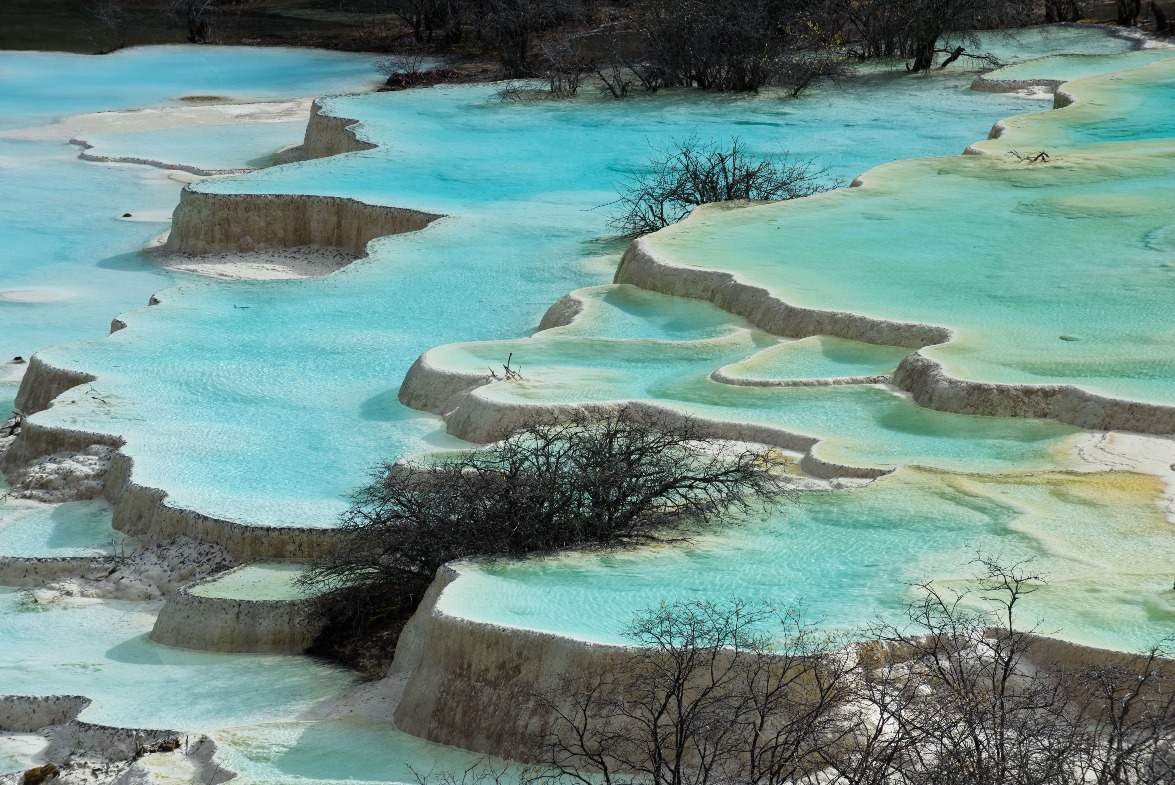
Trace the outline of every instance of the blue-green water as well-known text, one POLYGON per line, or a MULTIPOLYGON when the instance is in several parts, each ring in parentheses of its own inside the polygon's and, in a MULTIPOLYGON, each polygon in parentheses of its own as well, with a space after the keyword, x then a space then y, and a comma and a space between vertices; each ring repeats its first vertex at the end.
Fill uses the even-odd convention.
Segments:
MULTIPOLYGON (((162 305, 128 313, 126 331, 44 351, 49 362, 97 373, 100 398, 70 392, 37 420, 124 435, 138 481, 168 490, 171 503, 258 525, 330 526, 371 462, 457 443, 436 419, 397 404, 399 381, 419 352, 453 341, 493 341, 438 350, 456 368, 502 363, 512 350, 528 381, 477 393, 517 404, 641 397, 718 418, 768 423, 823 439, 816 452, 830 460, 900 469, 867 489, 799 494, 796 504, 703 535, 687 547, 475 567, 445 592, 442 607, 470 617, 612 641, 638 609, 668 596, 750 596, 785 601, 801 598, 836 627, 898 610, 910 580, 962 581, 972 547, 1038 557, 1056 580, 1034 607, 1068 638, 1130 647, 1173 622, 1162 569, 1174 555, 1156 478, 1125 473, 1070 475, 1076 430, 1053 423, 963 417, 924 410, 884 387, 739 388, 709 379, 718 368, 759 380, 885 373, 900 359, 901 351, 826 340, 785 343, 705 305, 613 288, 599 289, 580 322, 527 341, 545 308, 570 290, 609 281, 622 245, 608 238, 606 203, 618 178, 672 138, 741 136, 753 148, 816 155, 844 180, 887 160, 958 153, 1000 118, 1033 107, 1021 98, 969 92, 970 73, 920 77, 878 73, 798 101, 672 93, 619 104, 588 96, 569 103, 502 104, 485 85, 332 99, 331 112, 363 120, 360 133, 381 149, 200 183, 208 191, 334 194, 443 212, 448 216, 422 232, 377 240, 368 258, 322 280, 261 283, 188 282, 161 294, 162 305)), ((0 669, 0 692, 80 692, 96 699, 87 720, 219 730, 231 765, 259 781, 307 778, 408 779, 403 760, 448 760, 451 753, 370 726, 294 721, 318 701, 336 697, 351 682, 344 674, 303 659, 200 654, 156 647, 145 639, 154 609, 125 603, 72 602, 32 611, 19 593, 2 593, 0 619, 11 656, 0 669), (356 733, 368 746, 360 756, 342 741, 356 733)), ((177 185, 153 169, 81 164, 62 146, 4 140, 0 153, 45 188, 29 195, 11 184, 12 250, 0 263, 0 288, 38 292, 0 304, 13 354, 101 334, 110 316, 179 278, 152 270, 135 250, 166 225, 119 221, 122 212, 153 214, 175 202, 177 185), (89 206, 61 216, 67 197, 89 206)), ((128 52, 115 75, 94 73, 119 85, 101 104, 81 90, 34 96, 39 63, 4 60, 3 79, 24 81, 4 98, 33 125, 63 113, 171 102, 182 95, 211 93, 232 98, 280 97, 307 74, 231 54, 213 80, 184 48, 128 52), (260 72, 281 74, 263 91, 253 81, 260 72)), ((0 548, 53 553, 87 548, 106 523, 104 507, 71 507, 83 523, 61 529, 58 513, 0 520, 0 548)), ((105 139, 117 155, 141 148, 210 164, 254 159, 244 144, 218 144, 189 130, 105 139)), ((893 261, 936 250, 920 228, 899 247, 874 242, 876 277, 812 265, 848 290, 873 288, 874 300, 853 305, 875 314, 890 290, 876 282, 893 261)), ((1097 31, 1066 28, 1048 38, 1027 34, 1020 45, 1042 53, 1124 51, 1128 44, 1097 31)), ((939 195, 972 186, 996 193, 1007 177, 985 175, 978 161, 908 164, 947 169, 939 195)), ((1032 205, 1037 170, 1023 169, 1018 195, 951 208, 951 220, 1032 205)), ((1131 163, 1102 179, 1125 191, 1165 194, 1162 178, 1131 163)), ((809 229, 764 241, 775 258, 791 259, 809 229)), ((740 243, 715 241, 704 262, 745 261, 740 243)), ((253 571, 222 593, 275 588, 253 571)), ((1135 364, 1148 367, 1167 354, 1143 347, 1135 364)), ((962 327, 967 308, 955 307, 943 323, 962 327)), ((832 239, 851 241, 855 224, 846 221, 832 239)), ((1105 219, 1137 224, 1125 207, 1105 219)), ((1117 385, 1128 362, 1103 371, 1117 385)), ((1074 165, 1069 179, 1099 177, 1074 165)), ((1081 379, 1101 383, 1087 365, 1081 379)))
MULTIPOLYGON (((737 97, 671 92, 620 103, 589 95, 571 102, 501 103, 492 86, 477 85, 331 99, 329 112, 361 119, 360 135, 384 144, 373 150, 201 182, 204 192, 324 193, 442 212, 448 216, 421 232, 372 242, 369 257, 328 278, 298 282, 189 284, 166 293, 159 307, 127 314, 128 329, 107 340, 54 349, 42 355, 51 363, 97 372, 106 406, 98 409, 74 395, 39 420, 124 435, 140 481, 169 491, 172 503, 252 524, 330 526, 346 504, 345 495, 376 460, 448 445, 437 420, 406 409, 395 402, 399 381, 418 353, 444 342, 527 336, 549 304, 572 289, 609 280, 622 244, 608 241, 608 210, 597 208, 615 198, 614 184, 658 147, 688 135, 721 139, 739 134, 752 148, 816 156, 844 180, 879 162, 905 157, 960 152, 999 117, 1024 110, 1024 99, 969 91, 973 74, 947 71, 912 80, 904 72, 873 74, 792 102, 776 96, 737 97)), ((1120 52, 1128 45, 1099 31, 1059 33, 1068 45, 1120 52)), ((1056 38, 1027 35, 1022 46, 1055 52, 1056 38)), ((876 416, 880 417, 898 403, 885 400, 876 416)))

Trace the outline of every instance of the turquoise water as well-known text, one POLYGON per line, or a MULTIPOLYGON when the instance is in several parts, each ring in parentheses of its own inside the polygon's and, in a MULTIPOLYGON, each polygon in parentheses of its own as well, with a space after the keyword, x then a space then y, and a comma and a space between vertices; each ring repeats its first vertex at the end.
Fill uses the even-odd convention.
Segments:
MULTIPOLYGON (((61 141, 0 138, 0 331, 0 362, 31 354, 50 345, 106 334, 113 315, 127 308, 144 305, 151 294, 185 278, 156 268, 138 253, 143 246, 165 231, 182 184, 151 168, 87 163, 77 160, 78 148, 61 141)), ((43 52, 0 52, 0 129, 21 129, 40 125, 77 113, 182 104, 180 97, 211 94, 234 100, 277 100, 323 92, 364 89, 373 84, 372 56, 290 49, 168 46, 130 49, 102 57, 43 52)), ((200 164, 222 158, 229 169, 241 161, 259 161, 283 146, 300 142, 305 124, 269 123, 211 130, 207 134, 185 129, 143 134, 144 148, 175 163, 200 164), (179 144, 193 145, 190 154, 181 151, 179 144)), ((10 375, 0 371, 0 411, 6 415, 17 388, 10 375)), ((106 140, 115 155, 121 152, 127 134, 106 140)))
POLYGON ((899 618, 904 604, 913 597, 909 584, 928 580, 962 589, 974 571, 969 564, 978 550, 1011 561, 1034 558, 1033 569, 1048 576, 1049 583, 1028 599, 1020 622, 1029 625, 1042 618, 1044 630, 1071 640, 1114 648, 1145 647, 1175 623, 1175 597, 1168 574, 1175 552, 1169 524, 1153 499, 1159 488, 1153 478, 1136 475, 1017 474, 989 476, 903 470, 870 486, 849 491, 806 492, 769 514, 729 523, 685 546, 463 566, 461 577, 444 591, 439 608, 456 615, 605 642, 624 642, 622 630, 644 609, 672 599, 723 601, 735 596, 787 605, 802 604, 808 617, 841 630, 899 618))
MULTIPOLYGON (((38 418, 126 436, 140 482, 168 489, 173 503, 222 517, 266 525, 331 526, 366 467, 377 460, 453 444, 435 419, 407 410, 395 401, 399 381, 418 353, 444 342, 520 337, 532 332, 546 306, 572 289, 609 280, 622 245, 606 241, 608 210, 595 208, 615 198, 614 184, 656 147, 690 134, 721 139, 739 134, 752 148, 821 156, 833 174, 846 179, 881 161, 917 155, 957 153, 985 132, 995 118, 1023 110, 1023 99, 968 91, 973 74, 949 71, 911 80, 904 72, 872 75, 792 102, 774 96, 734 97, 672 92, 621 103, 590 96, 571 102, 501 103, 490 86, 463 86, 332 99, 331 112, 362 118, 361 135, 387 143, 380 149, 201 182, 200 190, 334 194, 436 211, 448 215, 422 232, 375 241, 369 257, 334 275, 311 281, 244 284, 201 282, 166 292, 161 306, 126 315, 131 328, 104 341, 54 348, 45 360, 98 373, 107 406, 99 410, 75 397, 38 418)), ((1122 51, 1128 45, 1099 31, 1085 30, 1080 38, 1095 51, 1122 51)), ((884 401, 878 417, 900 403, 884 401)), ((1037 36, 1043 54, 1056 51, 1037 36)))
POLYGON ((1125 70, 1129 68, 1139 67, 1175 56, 1175 48, 1162 47, 1122 53, 1073 55, 1064 54, 1036 59, 999 68, 984 75, 988 80, 1025 80, 1042 79, 1071 81, 1125 70))
POLYGON ((0 51, 0 103, 5 109, 0 128, 18 128, 44 123, 63 116, 90 112, 185 104, 181 99, 218 97, 224 102, 254 102, 373 88, 381 81, 373 64, 376 56, 293 48, 172 45, 128 48, 108 55, 96 56, 52 52, 0 51))
POLYGON ((4 656, 0 664, 0 694, 81 694, 95 701, 81 715, 84 720, 119 726, 196 730, 292 718, 321 701, 335 697, 352 682, 350 674, 307 658, 209 653, 160 646, 148 640, 158 606, 130 602, 60 599, 49 606, 25 604, 22 591, 0 588, 0 637, 4 642, 4 656))
POLYGON ((1099 101, 1012 123, 1008 136, 981 145, 993 153, 1037 140, 1042 128, 1068 127, 1071 147, 1040 144, 1055 154, 1048 164, 1020 164, 1001 154, 905 162, 870 172, 865 188, 845 190, 792 204, 706 212, 651 239, 650 246, 679 264, 727 270, 796 304, 951 327, 959 333, 953 343, 928 350, 956 375, 988 381, 1075 384, 1106 395, 1166 403, 1175 402, 1175 356, 1170 353, 1175 224, 1175 180, 1170 160, 1175 60, 1169 59, 1138 70, 1077 83, 1074 89, 1099 101), (1109 132, 1124 112, 1132 119, 1126 127, 1142 141, 1125 145, 1109 132))
MULTIPOLYGON (((0 149, 0 360, 29 355, 51 344, 107 334, 112 316, 124 308, 144 305, 150 294, 183 278, 154 267, 138 250, 165 230, 181 184, 156 168, 79 162, 76 147, 61 142, 3 138, 0 149)), ((0 588, 0 693, 35 694, 74 693, 95 699, 83 718, 116 725, 197 729, 290 718, 322 700, 335 697, 352 682, 349 675, 302 658, 231 656, 166 649, 146 640, 158 607, 132 603, 65 600, 30 605, 22 592, 0 588)), ((39 53, 0 53, 0 124, 7 129, 36 126, 76 112, 173 105, 183 96, 214 93, 234 100, 287 98, 323 91, 363 89, 374 81, 370 57, 291 50, 187 47, 130 50, 103 58, 39 53)), ((100 501, 48 505, 8 498, 0 500, 0 554, 19 556, 81 556, 108 553, 122 538, 110 528, 111 509, 100 501)), ((195 139, 194 132, 176 128, 171 149, 165 134, 142 140, 195 160, 264 156, 301 139, 303 125, 277 123, 247 130, 238 137, 223 128, 212 128, 203 146, 182 154, 178 145, 195 139)), ((7 416, 21 367, 0 364, 0 412, 7 416)), ((2 766, 22 768, 28 758, 0 749, 2 766)))
POLYGON ((868 344, 825 336, 814 337, 788 342, 782 342, 723 369, 724 373, 735 378, 756 381, 800 379, 833 379, 890 374, 907 354, 905 349, 868 344))
MULTIPOLYGON (((1022 98, 969 93, 970 74, 949 72, 918 78, 880 74, 797 101, 670 94, 618 104, 587 97, 572 103, 500 104, 485 85, 333 99, 337 113, 364 119, 363 134, 388 146, 377 150, 201 183, 206 190, 336 193, 449 214, 423 232, 375 241, 369 258, 322 280, 256 283, 190 282, 162 293, 160 306, 127 314, 128 330, 44 351, 47 361, 98 373, 101 399, 71 392, 37 419, 124 435, 140 482, 166 488, 175 504, 260 525, 331 525, 368 465, 381 458, 456 445, 437 418, 398 405, 398 381, 419 352, 454 341, 496 341, 443 349, 455 367, 500 363, 511 350, 529 381, 484 389, 478 394, 529 403, 638 397, 725 419, 765 422, 823 438, 817 452, 833 461, 902 467, 875 486, 842 493, 805 493, 781 510, 707 534, 689 547, 480 567, 448 589, 442 606, 473 617, 613 641, 634 612, 668 595, 805 598, 831 625, 853 625, 900 607, 907 580, 961 581, 972 546, 1041 558, 1056 586, 1034 606, 1067 636, 1108 645, 1133 645, 1175 617, 1160 570, 1175 557, 1153 477, 1065 474, 1077 431, 1054 423, 964 417, 923 410, 883 387, 737 388, 708 379, 721 366, 763 379, 887 372, 901 351, 828 340, 782 342, 708 306, 610 287, 594 290, 587 315, 572 326, 527 340, 547 306, 570 290, 609 280, 622 245, 607 238, 605 203, 617 179, 671 137, 742 135, 754 148, 820 154, 840 178, 896 158, 957 153, 1000 117, 1024 110, 1022 98)), ((217 729, 227 765, 262 783, 306 779, 407 780, 406 759, 460 766, 463 755, 359 723, 297 721, 312 707, 349 687, 349 676, 308 659, 190 652, 149 643, 154 605, 66 600, 34 610, 21 592, 0 591, 0 693, 78 692, 96 699, 83 718, 112 724, 217 729)), ((69 148, 32 142, 3 157, 43 178, 41 195, 13 191, 6 210, 26 219, 0 264, 2 287, 40 292, 0 305, 16 355, 55 342, 100 335, 112 313, 179 279, 150 269, 134 250, 165 226, 117 220, 123 212, 152 214, 174 202, 176 185, 155 170, 76 163, 69 148), (69 315, 37 311, 72 301, 69 315), (66 217, 67 197, 89 205, 66 217), (84 277, 95 261, 106 281, 84 277), (49 299, 73 285, 78 296, 49 299)), ((0 93, 30 124, 50 119, 53 99, 72 113, 207 92, 234 98, 277 96, 289 83, 310 90, 300 62, 287 69, 230 52, 211 78, 186 48, 130 51, 92 71, 115 86, 104 103, 53 71, 54 84, 40 97, 27 85, 0 93), (239 88, 259 70, 275 77, 272 88, 239 88)), ((83 551, 106 526, 105 509, 96 504, 0 520, 0 550, 83 551)), ((245 145, 182 150, 196 131, 104 139, 109 149, 150 149, 209 162, 242 160, 245 145)), ((212 593, 285 595, 292 567, 259 565, 210 585, 212 593)), ((1029 43, 1039 51, 1124 51, 1126 43, 1095 31, 1070 29, 1029 43)), ((1147 178, 1140 159, 1104 175, 1123 189, 1162 187, 1158 172, 1147 178)), ((28 81, 51 61, 2 56, 0 79, 28 81)), ((947 167, 959 183, 997 181, 953 160, 910 165, 947 167)), ((1026 168, 1024 198, 1050 195, 1026 168)), ((723 261, 741 246, 727 242, 705 259, 723 261)), ((85 65, 62 55, 61 69, 85 65)))
POLYGON ((417 783, 414 771, 424 775, 433 772, 460 772, 486 762, 481 755, 430 743, 397 731, 386 724, 347 719, 312 722, 285 722, 220 730, 213 735, 218 745, 217 759, 252 785, 285 785, 292 782, 312 781, 324 785, 346 782, 390 782, 417 783))
MULTIPOLYGON (((124 536, 111 528, 112 509, 104 501, 86 501, 51 504, 0 496, 0 555, 27 557, 58 556, 90 556, 116 552, 124 536)), ((0 495, 9 489, 0 481, 0 495)))
MULTIPOLYGON (((512 367, 520 368, 525 380, 480 387, 474 396, 505 404, 544 404, 646 400, 714 419, 762 424, 823 439, 815 451, 824 458, 857 466, 888 467, 913 464, 965 471, 1001 471, 1055 466, 1077 430, 1057 423, 1018 419, 983 418, 949 414, 919 407, 890 389, 869 385, 774 387, 743 387, 716 382, 709 377, 715 370, 758 357, 785 354, 804 342, 783 341, 727 316, 726 333, 714 337, 646 338, 659 326, 693 311, 702 317, 695 320, 708 333, 718 310, 711 305, 643 292, 638 298, 645 311, 655 313, 654 302, 663 303, 669 313, 650 317, 645 328, 626 326, 635 337, 594 337, 590 325, 603 321, 605 334, 616 328, 618 311, 631 320, 631 311, 614 305, 631 287, 596 290, 595 302, 572 327, 543 331, 527 339, 451 345, 428 352, 431 365, 466 373, 479 373, 512 357, 512 367)), ((840 352, 830 359, 822 352, 810 352, 798 363, 797 378, 844 375, 844 352, 876 362, 872 367, 853 364, 853 371, 892 369, 906 352, 888 347, 870 347, 846 341, 834 345, 840 352)), ((775 363, 778 376, 788 365, 775 363)))
POLYGON ((1047 147, 1055 153, 1069 154, 1090 146, 1089 154, 1103 156, 1129 152, 1144 142, 1167 140, 1171 138, 1172 104, 1175 99, 1175 49, 1155 50, 1168 56, 1135 69, 1093 76, 1065 87, 1078 101, 1059 112, 1013 118, 1006 123, 1008 130, 1000 139, 979 146, 995 153, 1006 142, 1024 147, 1047 147), (1117 142, 1117 147, 1105 146, 1117 142))

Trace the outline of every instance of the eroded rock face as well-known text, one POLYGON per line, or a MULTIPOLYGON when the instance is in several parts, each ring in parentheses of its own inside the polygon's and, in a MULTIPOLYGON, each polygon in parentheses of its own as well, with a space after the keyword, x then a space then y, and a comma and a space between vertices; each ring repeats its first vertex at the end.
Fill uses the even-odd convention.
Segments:
MULTIPOLYGON (((11 496, 47 503, 58 503, 93 499, 102 496, 115 448, 102 445, 91 445, 83 450, 56 453, 38 458, 23 466, 10 472, 8 479, 12 486, 11 496)), ((8 446, 0 443, 0 449, 8 446)))

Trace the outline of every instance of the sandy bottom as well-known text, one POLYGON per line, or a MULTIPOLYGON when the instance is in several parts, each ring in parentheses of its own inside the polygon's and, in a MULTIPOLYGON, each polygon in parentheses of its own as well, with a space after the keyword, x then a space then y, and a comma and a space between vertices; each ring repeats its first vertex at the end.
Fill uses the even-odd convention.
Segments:
POLYGON ((167 253, 160 247, 147 253, 153 262, 163 268, 228 280, 269 280, 300 279, 321 276, 337 271, 354 261, 356 257, 341 251, 307 247, 231 254, 213 254, 197 256, 167 253))

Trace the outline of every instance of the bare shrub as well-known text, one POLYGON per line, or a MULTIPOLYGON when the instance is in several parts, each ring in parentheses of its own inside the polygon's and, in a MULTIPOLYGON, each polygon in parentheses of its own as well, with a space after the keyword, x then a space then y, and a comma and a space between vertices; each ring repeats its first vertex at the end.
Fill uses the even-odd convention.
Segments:
POLYGON ((127 18, 127 12, 120 0, 95 0, 90 7, 91 12, 95 25, 95 36, 100 54, 110 53, 126 46, 127 18))
POLYGON ((771 84, 787 83, 790 74, 797 72, 800 61, 813 60, 805 70, 806 82, 797 95, 822 72, 828 72, 836 55, 833 50, 839 26, 836 20, 839 11, 834 5, 816 0, 636 0, 630 11, 630 24, 642 42, 642 69, 655 73, 662 84, 725 91, 754 91, 771 84))
POLYGON ((497 51, 505 74, 512 77, 532 75, 532 45, 536 35, 574 20, 581 12, 579 0, 479 0, 477 10, 480 14, 478 25, 484 40, 497 51))
MULTIPOLYGON (((859 58, 906 59, 909 71, 920 72, 932 68, 939 54, 970 57, 975 55, 958 46, 945 48, 947 38, 975 47, 975 31, 1016 27, 1032 23, 1038 10, 1033 0, 987 0, 981 3, 974 0, 858 0, 844 6, 846 17, 857 34, 858 42, 855 52, 859 58)), ((983 57, 986 64, 992 64, 990 58, 983 57)))
POLYGON ((428 59, 423 50, 418 47, 391 55, 376 61, 375 66, 380 73, 387 77, 402 75, 410 77, 420 76, 428 59))
MULTIPOLYGON (((606 415, 582 415, 562 423, 537 424, 487 448, 441 457, 425 465, 385 464, 373 470, 370 484, 355 492, 335 544, 312 563, 303 583, 319 591, 320 610, 329 622, 323 645, 343 657, 351 644, 377 640, 375 633, 391 629, 413 611, 439 568, 449 561, 472 556, 518 556, 582 547, 617 547, 679 539, 718 515, 778 497, 785 491, 772 473, 779 460, 771 450, 713 440, 694 421, 668 419, 625 408, 606 415)), ((389 654, 381 639, 379 648, 359 657, 389 654)))
POLYGON ((797 159, 789 155, 757 156, 749 153, 738 138, 733 138, 728 148, 713 142, 704 144, 691 137, 662 151, 643 170, 631 172, 628 181, 619 186, 619 199, 613 204, 619 209, 611 224, 623 235, 633 237, 652 232, 682 220, 693 209, 702 204, 743 200, 778 201, 809 196, 836 187, 839 183, 829 180, 827 170, 816 166, 812 160, 797 159))
POLYGON ((162 0, 162 8, 168 13, 179 18, 186 25, 188 41, 192 43, 208 43, 211 37, 210 17, 209 13, 213 6, 213 0, 162 0))
POLYGON ((847 661, 836 653, 837 642, 806 622, 796 609, 780 611, 766 605, 734 600, 723 602, 673 601, 640 614, 626 632, 637 645, 630 668, 614 674, 592 674, 572 680, 549 708, 555 717, 547 743, 550 767, 564 777, 586 783, 650 783, 654 785, 702 785, 713 782, 776 785, 795 781, 821 759, 821 751, 845 732, 838 713, 851 694, 847 661))
POLYGON ((584 60, 581 43, 578 38, 571 37, 555 40, 542 45, 545 76, 548 84, 549 96, 556 98, 571 98, 577 94, 584 75, 591 69, 584 60))

